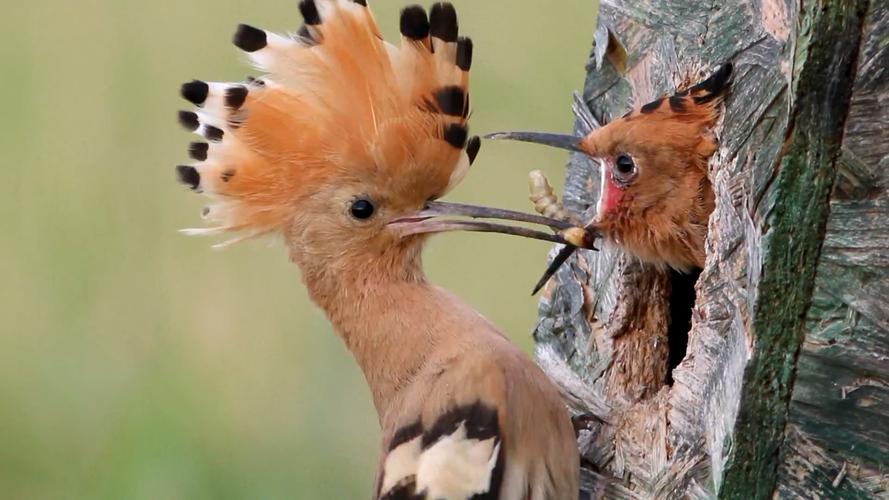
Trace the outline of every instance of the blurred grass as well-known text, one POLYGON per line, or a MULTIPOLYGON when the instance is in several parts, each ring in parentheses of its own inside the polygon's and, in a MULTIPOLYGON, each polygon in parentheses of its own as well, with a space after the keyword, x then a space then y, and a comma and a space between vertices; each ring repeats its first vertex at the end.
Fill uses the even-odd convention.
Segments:
MULTIPOLYGON (((182 238, 174 230, 196 224, 201 201, 174 183, 172 166, 184 160, 188 136, 175 125, 178 84, 189 79, 240 80, 250 72, 228 40, 234 26, 241 21, 281 31, 292 30, 300 23, 294 0, 209 0, 141 2, 130 0, 5 2, 0 20, 3 107, 0 128, 0 214, 4 223, 0 248, 0 499, 140 498, 366 498, 371 487, 378 437, 376 418, 361 374, 321 314, 309 303, 296 271, 277 242, 251 242, 220 253, 209 250, 210 240, 182 238)), ((478 133, 504 129, 535 128, 566 131, 571 127, 570 92, 580 87, 595 20, 592 0, 488 2, 457 0, 462 30, 475 39, 473 130, 478 133)), ((537 302, 528 293, 543 268, 547 245, 488 235, 451 235, 435 238, 425 258, 431 279, 458 292, 528 350, 537 302)), ((486 143, 472 173, 450 199, 527 210, 526 172, 539 167, 559 182, 565 157, 561 153, 523 145, 486 143)), ((372 5, 389 38, 397 34, 397 13, 404 3, 379 0, 372 5)))

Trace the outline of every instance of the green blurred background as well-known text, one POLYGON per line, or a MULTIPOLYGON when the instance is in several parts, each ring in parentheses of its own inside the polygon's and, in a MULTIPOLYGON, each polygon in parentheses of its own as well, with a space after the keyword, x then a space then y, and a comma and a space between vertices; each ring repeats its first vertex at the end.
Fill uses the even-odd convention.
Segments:
MULTIPOLYGON (((4 1, 0 24, 2 119, 0 123, 0 239, 0 499, 369 498, 376 459, 378 426, 365 381, 322 314, 312 306, 280 242, 249 242, 221 252, 210 250, 211 240, 182 237, 176 229, 198 225, 202 200, 174 182, 173 166, 184 161, 189 136, 176 125, 179 83, 192 79, 240 80, 251 71, 229 40, 236 23, 246 22, 278 31, 294 30, 300 23, 295 0, 205 0, 141 2, 130 0, 4 1)), ((521 128, 569 131, 571 92, 582 85, 595 19, 594 0, 457 1, 462 31, 476 40, 473 86, 473 132, 521 128)), ((437 236, 426 252, 430 279, 456 291, 530 351, 537 302, 528 294, 543 268, 548 244, 479 234, 437 236)), ((531 146, 485 143, 473 171, 449 199, 528 210, 526 173, 539 167, 560 185, 565 154, 531 146)), ((401 1, 371 2, 387 37, 395 37, 401 1)))

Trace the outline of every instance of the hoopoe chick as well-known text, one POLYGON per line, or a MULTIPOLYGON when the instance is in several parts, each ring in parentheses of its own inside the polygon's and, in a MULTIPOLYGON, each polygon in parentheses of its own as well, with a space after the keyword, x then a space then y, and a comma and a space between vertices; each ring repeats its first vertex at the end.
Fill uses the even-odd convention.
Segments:
MULTIPOLYGON (((732 66, 729 62, 704 81, 670 97, 664 97, 637 108, 585 137, 531 132, 511 132, 492 134, 490 138, 511 139, 548 145, 586 154, 597 160, 600 166, 600 192, 595 219, 587 226, 645 262, 687 272, 704 266, 708 220, 714 208, 714 196, 707 172, 709 159, 718 147, 713 129, 719 117, 722 102, 731 82, 732 66)), ((556 259, 544 278, 549 277, 574 249, 569 247, 556 259)))
POLYGON ((382 499, 570 499, 578 496, 579 459, 571 422, 557 390, 543 372, 493 325, 456 296, 429 283, 422 270, 420 254, 428 233, 460 230, 497 232, 566 243, 558 232, 572 227, 566 222, 535 215, 435 201, 461 181, 479 150, 480 140, 468 137, 469 77, 473 44, 458 35, 457 13, 449 3, 435 3, 429 13, 415 5, 401 11, 401 46, 385 43, 371 13, 363 0, 304 0, 299 4, 305 23, 292 38, 241 25, 233 40, 267 76, 244 83, 187 83, 181 94, 198 107, 197 112, 180 112, 182 124, 208 139, 189 148, 195 164, 177 167, 181 180, 212 199, 205 215, 212 227, 187 231, 191 234, 239 233, 237 240, 272 233, 282 234, 292 261, 298 265, 312 299, 324 310, 360 366, 371 389, 383 436, 374 497, 382 499), (476 220, 441 218, 448 215, 544 224, 551 232, 476 220))

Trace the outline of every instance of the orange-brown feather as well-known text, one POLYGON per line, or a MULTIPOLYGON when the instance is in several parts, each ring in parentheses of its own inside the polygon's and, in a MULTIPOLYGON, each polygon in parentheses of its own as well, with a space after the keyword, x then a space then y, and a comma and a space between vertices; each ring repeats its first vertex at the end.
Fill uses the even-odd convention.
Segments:
POLYGON ((217 231, 243 231, 245 237, 281 230, 292 260, 300 267, 311 298, 323 308, 362 369, 371 388, 384 434, 376 498, 386 499, 412 497, 576 498, 579 465, 572 426, 558 393, 542 371, 488 321, 456 297, 426 282, 419 259, 424 236, 401 234, 390 223, 416 215, 431 199, 442 195, 462 178, 480 143, 467 137, 470 42, 457 38, 456 12, 449 3, 435 3, 429 19, 420 7, 408 7, 402 17, 402 47, 385 44, 364 1, 302 0, 299 5, 306 24, 292 40, 242 25, 234 40, 268 76, 247 85, 192 82, 183 86, 183 96, 200 108, 199 113, 180 113, 181 123, 209 140, 191 149, 197 165, 179 167, 180 178, 215 201, 207 217, 218 223, 217 231), (366 218, 355 206, 373 209, 366 218))
POLYGON ((604 201, 594 223, 603 234, 646 262, 669 266, 681 271, 704 267, 704 245, 709 217, 714 208, 714 197, 708 175, 708 161, 718 147, 713 129, 718 120, 721 106, 731 73, 731 66, 727 65, 706 81, 686 91, 638 107, 623 117, 588 135, 581 143, 581 148, 588 154, 602 160, 604 201), (628 182, 616 182, 610 170, 619 155, 630 155, 638 169, 637 177, 628 182))
MULTIPOLYGON (((208 123, 225 131, 220 145, 214 145, 215 157, 195 167, 202 178, 201 189, 214 200, 208 219, 215 221, 219 229, 242 231, 256 235, 280 230, 292 217, 301 199, 334 182, 373 180, 407 196, 440 197, 461 179, 467 165, 464 144, 449 144, 444 130, 450 125, 466 126, 467 114, 445 114, 435 95, 443 88, 457 87, 468 103, 468 71, 461 70, 455 62, 457 44, 429 38, 419 41, 404 39, 398 48, 385 43, 369 9, 348 0, 317 0, 321 23, 305 28, 312 40, 289 38, 248 28, 265 41, 261 48, 247 47, 253 62, 268 75, 247 86, 248 94, 236 110, 229 108, 206 103, 200 111, 201 123, 208 123), (431 51, 434 42, 441 50, 431 51)), ((211 84, 218 94, 221 84, 211 84)))

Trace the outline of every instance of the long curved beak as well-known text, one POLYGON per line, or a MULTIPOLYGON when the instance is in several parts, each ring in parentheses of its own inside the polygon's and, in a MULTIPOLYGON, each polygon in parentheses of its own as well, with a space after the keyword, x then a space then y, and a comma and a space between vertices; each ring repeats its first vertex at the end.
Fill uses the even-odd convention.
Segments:
POLYGON ((533 294, 537 293, 577 248, 597 250, 593 243, 599 235, 594 226, 582 228, 561 220, 515 211, 463 204, 436 201, 427 203, 424 209, 408 217, 399 218, 389 222, 388 226, 394 229, 403 237, 411 235, 460 231, 500 233, 551 242, 565 245, 557 258, 551 263, 544 276, 535 288, 533 294), (543 226, 549 230, 532 229, 528 227, 480 220, 478 219, 491 219, 543 226), (450 217, 463 217, 463 219, 454 219, 450 217))
POLYGON ((568 222, 547 217, 509 210, 464 204, 435 201, 427 203, 426 207, 412 216, 395 219, 389 222, 388 226, 396 230, 402 237, 411 235, 460 231, 500 233, 562 244, 572 248, 598 249, 593 245, 598 235, 594 228, 580 228, 568 222), (534 229, 528 227, 478 220, 479 219, 490 219, 532 224, 547 227, 549 231, 534 229), (468 219, 455 219, 442 217, 464 217, 468 219))
POLYGON ((514 131, 512 132, 498 132, 489 134, 485 136, 486 139, 503 140, 511 140, 539 144, 581 153, 585 152, 580 147, 583 138, 572 135, 539 132, 525 131, 514 131))
MULTIPOLYGON (((579 147, 584 138, 571 135, 529 131, 513 131, 511 132, 497 132, 486 135, 485 139, 504 140, 511 140, 544 145, 579 153, 587 153, 579 147)), ((580 246, 566 245, 560 251, 549 265, 541 278, 535 286, 532 295, 536 295, 580 246)), ((591 225, 584 228, 585 234, 598 234, 591 225)))
MULTIPOLYGON (((578 248, 597 250, 594 244, 599 232, 592 225, 582 228, 561 220, 514 211, 485 207, 436 201, 428 203, 425 209, 412 216, 390 221, 389 226, 397 229, 402 236, 453 231, 466 231, 500 233, 558 243, 565 246, 551 263, 531 294, 536 294, 578 248), (476 220, 479 219, 492 219, 540 225, 549 228, 550 232, 519 226, 476 220), (474 220, 440 219, 440 217, 469 217, 474 220)), ((585 153, 580 147, 583 138, 571 135, 534 132, 500 132, 486 135, 485 139, 512 140, 540 144, 581 153, 585 153)))
POLYGON ((388 226, 397 230, 401 236, 458 231, 483 232, 497 233, 518 236, 582 248, 595 249, 594 244, 597 234, 590 230, 578 227, 568 222, 537 215, 509 210, 464 204, 435 201, 427 203, 424 209, 411 216, 396 219, 389 222, 388 226), (549 231, 534 229, 528 227, 478 220, 479 219, 490 219, 532 224, 547 227, 549 231), (464 217, 469 219, 446 219, 442 217, 464 217))

